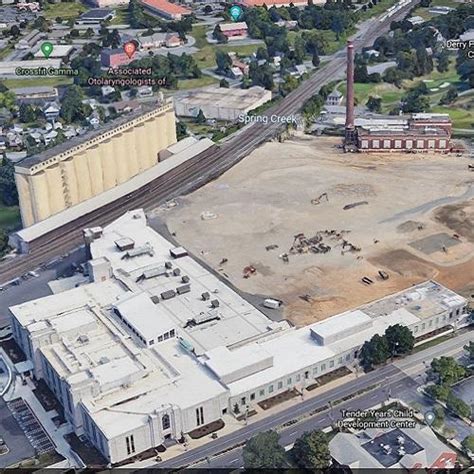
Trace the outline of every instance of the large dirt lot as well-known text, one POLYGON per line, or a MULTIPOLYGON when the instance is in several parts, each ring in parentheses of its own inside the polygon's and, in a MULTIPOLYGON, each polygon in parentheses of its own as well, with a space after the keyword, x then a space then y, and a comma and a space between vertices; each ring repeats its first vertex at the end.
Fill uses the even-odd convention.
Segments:
POLYGON ((344 154, 337 147, 339 139, 303 136, 284 143, 267 143, 217 180, 177 201, 177 206, 155 210, 152 214, 162 219, 179 242, 245 292, 277 298, 284 302, 284 315, 297 325, 307 324, 400 290, 427 279, 434 279, 467 296, 474 292, 474 174, 468 171, 469 158, 450 155, 422 154, 344 154), (290 253, 296 235, 302 233, 307 237, 314 237, 320 231, 321 243, 332 248, 325 253, 290 253), (257 270, 248 278, 243 278, 243 268, 251 265, 257 270), (378 270, 388 272, 389 280, 380 279, 378 270), (374 282, 368 285, 360 281, 365 275, 374 282), (356 202, 365 202, 348 210, 343 207, 356 202), (310 202, 325 192, 318 205, 310 202), (281 257, 288 253, 288 263, 281 257))

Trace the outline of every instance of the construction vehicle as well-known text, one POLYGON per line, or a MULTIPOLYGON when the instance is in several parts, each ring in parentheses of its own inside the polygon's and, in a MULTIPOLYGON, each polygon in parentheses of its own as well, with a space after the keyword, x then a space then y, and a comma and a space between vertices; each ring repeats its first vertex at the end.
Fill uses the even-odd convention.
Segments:
POLYGON ((389 278, 389 276, 387 272, 380 270, 378 272, 379 276, 383 279, 381 280, 388 280, 389 278))
POLYGON ((362 282, 368 285, 370 285, 374 283, 371 279, 365 276, 362 278, 362 282))

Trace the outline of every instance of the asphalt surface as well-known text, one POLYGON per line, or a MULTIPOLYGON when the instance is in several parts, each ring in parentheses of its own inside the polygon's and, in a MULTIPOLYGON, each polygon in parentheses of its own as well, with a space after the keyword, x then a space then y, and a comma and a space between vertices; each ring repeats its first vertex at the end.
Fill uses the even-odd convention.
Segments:
POLYGON ((67 276, 70 272, 72 263, 83 263, 86 259, 85 252, 83 246, 64 257, 60 257, 55 261, 49 264, 42 270, 37 273, 38 277, 28 275, 27 279, 19 279, 16 285, 12 284, 4 287, 0 293, 0 328, 10 324, 10 318, 9 307, 46 296, 53 294, 52 293, 47 283, 61 276, 67 276))
POLYGON ((367 409, 390 397, 404 399, 405 393, 413 393, 424 381, 420 376, 425 372, 426 366, 433 358, 448 355, 456 357, 463 353, 463 345, 473 338, 473 331, 466 331, 449 340, 359 377, 352 381, 309 399, 266 418, 253 422, 234 432, 158 464, 157 468, 182 468, 200 463, 198 467, 215 468, 219 467, 234 468, 242 467, 241 448, 231 449, 236 446, 242 445, 250 438, 260 432, 276 428, 290 421, 308 414, 314 410, 323 407, 329 403, 355 393, 360 390, 380 383, 377 388, 345 403, 336 405, 333 409, 307 418, 282 430, 280 443, 284 446, 291 444, 306 431, 330 426, 332 416, 334 420, 341 419, 341 409, 367 409))
POLYGON ((14 418, 2 397, 0 399, 0 435, 4 440, 9 450, 9 452, 0 456, 0 468, 4 468, 8 466, 29 458, 35 455, 35 451, 17 422, 14 418))
MULTIPOLYGON (((30 254, 15 258, 15 264, 1 262, 0 267, 0 284, 7 282, 27 272, 80 245, 82 241, 82 229, 92 226, 108 224, 128 210, 138 208, 150 209, 174 197, 191 192, 221 175, 266 141, 276 137, 285 126, 280 123, 272 123, 253 123, 243 128, 220 146, 211 148, 145 186, 114 202, 95 210, 40 237, 30 244, 30 254)), ((297 114, 306 100, 315 94, 322 85, 344 75, 345 67, 345 50, 341 50, 331 56, 331 60, 313 74, 295 90, 262 114, 268 117, 297 114)), ((390 18, 381 23, 376 17, 364 23, 353 39, 355 50, 360 51, 362 47, 371 46, 376 38, 390 27, 391 22, 404 16, 419 0, 415 0, 390 18)))

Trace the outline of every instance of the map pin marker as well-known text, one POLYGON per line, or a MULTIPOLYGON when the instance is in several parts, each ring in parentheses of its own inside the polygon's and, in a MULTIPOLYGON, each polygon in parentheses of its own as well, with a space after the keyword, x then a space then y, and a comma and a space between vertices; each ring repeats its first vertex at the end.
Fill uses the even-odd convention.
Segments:
POLYGON ((130 42, 125 43, 123 48, 130 60, 134 54, 136 50, 136 46, 134 42, 130 41, 130 42))
POLYGON ((424 417, 427 424, 430 425, 433 423, 436 417, 436 416, 433 412, 429 411, 425 413, 424 417))
POLYGON ((230 16, 234 22, 238 21, 241 18, 242 14, 242 8, 236 4, 229 9, 230 16))
POLYGON ((53 50, 53 46, 52 43, 48 42, 44 42, 41 46, 41 50, 44 56, 48 59, 51 54, 53 50))

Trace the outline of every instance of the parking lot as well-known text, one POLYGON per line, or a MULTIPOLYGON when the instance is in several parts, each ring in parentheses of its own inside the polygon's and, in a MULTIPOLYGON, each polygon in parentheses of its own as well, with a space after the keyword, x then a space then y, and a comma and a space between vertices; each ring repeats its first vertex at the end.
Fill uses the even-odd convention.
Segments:
POLYGON ((48 435, 43 429, 33 413, 32 412, 29 407, 23 400, 19 398, 6 403, 13 416, 38 455, 39 455, 55 451, 55 447, 48 435))
POLYGON ((8 452, 0 456, 0 469, 7 467, 34 456, 35 454, 35 450, 26 437, 4 400, 0 397, 0 429, 1 435, 8 449, 8 452))

